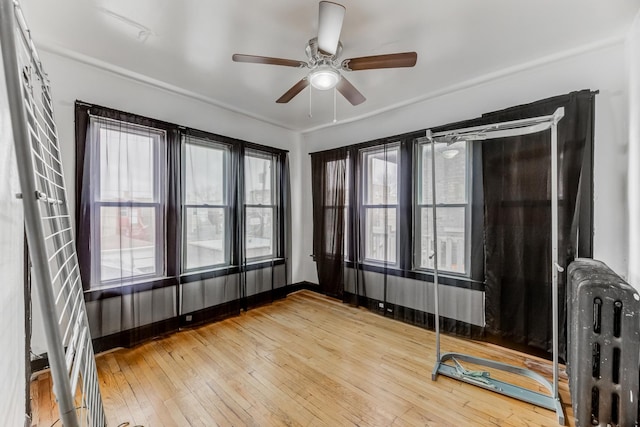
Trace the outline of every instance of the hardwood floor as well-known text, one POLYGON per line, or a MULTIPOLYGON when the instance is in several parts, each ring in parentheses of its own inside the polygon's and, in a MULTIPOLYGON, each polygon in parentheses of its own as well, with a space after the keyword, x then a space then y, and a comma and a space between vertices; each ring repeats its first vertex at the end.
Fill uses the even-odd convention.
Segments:
MULTIPOLYGON (((431 377, 435 354, 435 333, 370 313, 309 291, 301 291, 269 305, 217 323, 188 330, 129 349, 122 349, 97 357, 100 383, 109 425, 114 427, 128 421, 130 426, 277 426, 284 425, 331 426, 558 426, 555 413, 535 406, 441 376, 434 382, 431 377)), ((522 366, 550 363, 500 347, 442 336, 442 350, 462 352, 522 366)), ((33 425, 50 426, 58 417, 52 398, 49 374, 43 374, 32 382, 33 425)), ((566 379, 562 379, 560 391, 570 426, 574 424, 566 379)))

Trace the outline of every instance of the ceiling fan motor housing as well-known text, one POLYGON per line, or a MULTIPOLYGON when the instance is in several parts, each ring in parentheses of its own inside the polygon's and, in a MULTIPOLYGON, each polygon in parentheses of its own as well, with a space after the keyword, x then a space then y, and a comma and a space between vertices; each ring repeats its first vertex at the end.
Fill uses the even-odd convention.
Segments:
POLYGON ((336 49, 336 53, 332 55, 321 50, 318 46, 317 37, 313 37, 315 38, 310 39, 305 49, 306 54, 309 59, 309 66, 310 68, 321 63, 336 66, 336 61, 339 56, 342 52, 343 47, 341 42, 339 41, 336 49))

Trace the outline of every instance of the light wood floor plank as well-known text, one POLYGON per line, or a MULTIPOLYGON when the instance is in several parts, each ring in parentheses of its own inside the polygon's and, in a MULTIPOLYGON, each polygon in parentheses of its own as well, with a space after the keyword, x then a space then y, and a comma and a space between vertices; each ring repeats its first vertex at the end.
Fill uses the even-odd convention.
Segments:
MULTIPOLYGON (((433 332, 392 320, 309 291, 300 291, 274 303, 217 323, 184 331, 129 349, 122 349, 98 356, 96 361, 109 424, 115 426, 128 421, 132 426, 377 426, 557 426, 556 413, 444 377, 430 381, 435 357, 435 336, 433 332)), ((442 352, 454 351, 525 367, 526 362, 548 367, 550 362, 492 345, 442 335, 442 352)), ((49 374, 44 374, 32 382, 33 426, 50 426, 57 418, 57 410, 53 401, 49 374)), ((574 424, 566 378, 560 380, 560 390, 570 427, 574 424)), ((492 371, 492 376, 538 389, 537 383, 509 374, 492 371)))

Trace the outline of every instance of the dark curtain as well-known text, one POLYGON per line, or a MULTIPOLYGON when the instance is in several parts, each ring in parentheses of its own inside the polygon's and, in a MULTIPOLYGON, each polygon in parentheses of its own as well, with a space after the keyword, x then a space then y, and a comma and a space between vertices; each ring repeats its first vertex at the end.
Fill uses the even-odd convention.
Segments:
POLYGON ((90 255, 90 189, 89 185, 82 185, 89 179, 90 159, 87 150, 86 143, 89 130, 89 107, 76 102, 75 121, 75 133, 76 147, 75 190, 76 188, 75 201, 76 236, 77 254, 83 287, 85 290, 89 289, 90 275, 90 266, 91 262, 90 255))
MULTIPOLYGON (((182 220, 181 215, 182 185, 181 178, 182 160, 181 137, 180 132, 176 129, 172 129, 167 132, 167 150, 168 154, 167 165, 167 192, 166 229, 168 242, 180 242, 182 239, 182 220)), ((181 262, 182 256, 181 251, 182 247, 178 244, 166 244, 167 264, 167 276, 172 277, 176 277, 179 284, 180 280, 181 262)), ((179 295, 178 293, 177 303, 177 307, 180 307, 179 295)))
MULTIPOLYGON (((484 141, 482 145, 482 161, 485 207, 485 300, 486 332, 509 343, 536 348, 548 353, 552 350, 551 238, 551 197, 550 130, 538 134, 484 141)), ((486 115, 480 120, 493 123, 553 114, 557 107, 565 107, 565 116, 558 124, 559 263, 565 267, 575 258, 580 238, 580 256, 591 256, 591 169, 593 137, 594 92, 581 91, 486 115)), ((564 356, 565 326, 566 276, 559 274, 559 291, 560 357, 564 356)))
POLYGON ((312 166, 313 230, 313 253, 316 263, 320 290, 329 295, 341 297, 344 290, 344 263, 346 199, 346 173, 348 152, 345 148, 311 154, 312 166))

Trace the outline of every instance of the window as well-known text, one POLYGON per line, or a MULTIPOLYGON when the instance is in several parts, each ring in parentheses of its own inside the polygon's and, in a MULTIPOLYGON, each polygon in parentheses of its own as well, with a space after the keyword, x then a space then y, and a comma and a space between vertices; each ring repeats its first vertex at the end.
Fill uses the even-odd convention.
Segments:
POLYGON ((84 290, 126 287, 127 292, 174 285, 236 273, 241 263, 247 260, 259 268, 285 263, 284 250, 285 217, 284 204, 288 197, 287 188, 281 188, 281 181, 286 172, 286 152, 276 149, 105 108, 76 102, 76 122, 85 129, 77 128, 76 233, 79 248, 78 257, 84 290))
POLYGON ((244 157, 245 197, 245 256, 248 261, 254 261, 278 256, 278 224, 280 220, 278 213, 278 187, 276 179, 276 158, 273 154, 254 150, 247 150, 244 157))
POLYGON ((364 232, 364 261, 397 264, 398 243, 397 239, 398 219, 399 145, 394 144, 361 151, 362 182, 363 188, 362 200, 364 232))
POLYGON ((164 169, 166 134, 161 130, 100 118, 92 117, 90 122, 92 139, 89 148, 92 152, 90 172, 99 184, 91 187, 91 209, 92 227, 91 252, 91 282, 96 286, 135 281, 145 278, 159 277, 165 275, 164 260, 165 169, 164 169))
POLYGON ((230 264, 230 244, 231 238, 229 218, 229 163, 230 151, 228 146, 197 138, 186 136, 184 140, 183 165, 182 169, 183 179, 183 254, 182 265, 185 272, 230 264))
MULTIPOLYGON (((470 219, 468 180, 470 175, 467 144, 464 140, 451 144, 436 144, 435 148, 437 209, 438 269, 454 273, 468 274, 469 223, 470 219)), ((433 212, 432 187, 432 152, 430 143, 418 144, 417 169, 416 240, 416 266, 422 269, 432 269, 434 265, 431 256, 434 249, 432 216, 433 212)))

